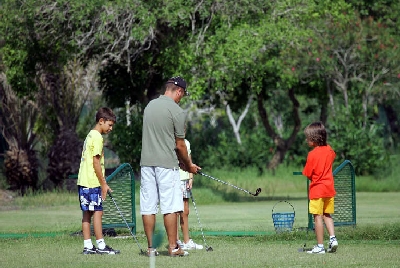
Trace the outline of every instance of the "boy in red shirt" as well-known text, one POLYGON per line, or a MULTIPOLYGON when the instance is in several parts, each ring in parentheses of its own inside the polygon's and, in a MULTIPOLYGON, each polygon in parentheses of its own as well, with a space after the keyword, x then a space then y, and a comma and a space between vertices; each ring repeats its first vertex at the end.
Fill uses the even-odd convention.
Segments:
POLYGON ((314 122, 307 126, 304 131, 308 145, 313 148, 308 154, 307 161, 302 173, 305 176, 311 181, 309 187, 309 213, 313 214, 315 231, 318 244, 310 251, 306 253, 319 254, 325 254, 325 249, 323 244, 324 228, 323 224, 324 222, 330 236, 329 246, 327 251, 332 253, 337 251, 338 243, 334 233, 334 223, 330 214, 334 213, 334 197, 336 193, 334 186, 334 181, 332 167, 336 154, 332 148, 327 143, 327 134, 324 125, 320 122, 314 122))

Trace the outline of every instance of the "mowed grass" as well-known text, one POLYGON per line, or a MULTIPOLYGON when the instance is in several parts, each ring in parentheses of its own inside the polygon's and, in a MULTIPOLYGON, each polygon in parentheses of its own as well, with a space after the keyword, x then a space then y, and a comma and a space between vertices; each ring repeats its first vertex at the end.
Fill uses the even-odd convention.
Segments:
MULTIPOLYGON (((208 237, 207 242, 212 245, 214 251, 206 252, 205 250, 190 252, 189 257, 179 258, 173 258, 166 256, 166 248, 160 248, 160 256, 155 258, 155 267, 220 267, 224 268, 237 267, 362 267, 399 267, 398 251, 400 244, 396 242, 374 241, 342 241, 336 254, 312 255, 297 252, 299 245, 298 241, 266 241, 261 237, 242 237, 238 238, 226 237, 208 237)), ((82 242, 80 238, 66 235, 47 238, 1 240, 2 256, 2 267, 137 267, 150 267, 150 258, 138 254, 138 249, 132 239, 107 238, 107 242, 120 249, 122 253, 118 255, 95 255, 85 256, 79 253, 82 242)), ((139 242, 143 242, 142 237, 139 242)))
MULTIPOLYGON (((400 217, 398 207, 400 197, 399 193, 357 193, 357 228, 347 227, 337 227, 336 231, 339 241, 339 248, 337 253, 316 256, 297 252, 306 242, 307 248, 315 244, 315 236, 312 232, 298 231, 297 228, 307 226, 307 200, 304 193, 300 192, 274 198, 259 195, 259 199, 251 197, 239 202, 230 202, 222 201, 211 204, 202 200, 207 194, 205 189, 195 189, 196 204, 207 244, 214 249, 211 253, 204 250, 192 252, 188 258, 171 258, 167 256, 166 238, 159 250, 161 254, 155 261, 155 267, 331 267, 400 267, 400 260, 398 256, 400 245, 400 217), (296 231, 278 235, 274 234, 272 218, 272 208, 280 200, 287 200, 294 206, 296 215, 294 226, 296 231), (245 236, 246 232, 268 232, 263 235, 245 236), (240 236, 222 235, 231 232, 240 236)), ((16 200, 11 207, 3 206, 0 215, 0 242, 2 267, 150 267, 150 259, 139 255, 139 247, 126 228, 117 229, 118 233, 126 238, 106 237, 106 242, 115 248, 121 249, 122 254, 115 256, 84 256, 80 254, 83 246, 82 237, 71 234, 80 230, 81 215, 75 193, 49 193, 16 200), (7 238, 9 234, 32 234, 22 238, 7 238)), ((204 244, 194 208, 191 203, 190 227, 193 239, 199 243, 204 244)), ((147 248, 138 207, 137 206, 137 238, 141 247, 147 248)), ((290 211, 291 207, 283 206, 279 209, 290 211)), ((245 192, 238 197, 246 196, 245 192)), ((157 218, 161 222, 161 214, 157 218)))

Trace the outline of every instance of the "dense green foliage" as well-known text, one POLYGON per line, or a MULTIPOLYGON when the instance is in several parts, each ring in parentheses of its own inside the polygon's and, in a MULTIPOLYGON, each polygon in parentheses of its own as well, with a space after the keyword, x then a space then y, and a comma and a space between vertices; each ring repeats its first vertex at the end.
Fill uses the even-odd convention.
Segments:
MULTIPOLYGON (((201 166, 208 168, 256 168, 261 175, 267 169, 276 170, 280 164, 302 166, 309 148, 305 145, 302 129, 313 121, 319 120, 325 123, 329 134, 328 140, 337 153, 337 161, 352 160, 358 174, 372 174, 378 177, 385 176, 379 171, 391 169, 389 157, 397 152, 400 133, 398 113, 400 109, 398 101, 400 80, 399 25, 400 4, 390 1, 346 1, 342 0, 318 1, 295 0, 265 1, 248 0, 242 1, 153 1, 101 0, 65 1, 34 0, 18 1, 5 0, 1 2, 0 19, 0 72, 5 74, 8 83, 19 96, 27 95, 41 108, 34 128, 43 154, 60 150, 54 144, 63 144, 67 139, 60 134, 65 127, 74 132, 76 128, 81 139, 86 129, 94 123, 83 115, 79 123, 69 120, 65 113, 69 98, 65 92, 80 92, 81 88, 76 81, 61 82, 65 71, 78 62, 76 70, 83 70, 91 90, 85 97, 87 105, 93 110, 94 96, 100 92, 109 106, 117 110, 131 110, 131 124, 126 120, 119 121, 110 137, 110 147, 117 152, 122 162, 128 162, 138 171, 141 143, 141 115, 146 104, 161 93, 164 81, 170 76, 181 75, 188 81, 191 98, 183 101, 182 106, 190 111, 187 136, 193 147, 193 159, 201 166), (95 73, 99 75, 90 79, 88 68, 92 64, 96 66, 95 73)), ((48 176, 58 176, 57 181, 63 178, 59 173, 48 176)), ((50 165, 56 167, 54 156, 50 165)), ((77 155, 75 151, 65 155, 77 155)))
POLYGON ((142 138, 142 116, 136 113, 130 116, 129 115, 130 124, 124 124, 126 117, 123 113, 120 113, 118 117, 120 122, 116 126, 114 131, 110 135, 111 149, 117 152, 121 163, 130 163, 130 164, 135 172, 138 172, 140 168, 140 162, 142 138))

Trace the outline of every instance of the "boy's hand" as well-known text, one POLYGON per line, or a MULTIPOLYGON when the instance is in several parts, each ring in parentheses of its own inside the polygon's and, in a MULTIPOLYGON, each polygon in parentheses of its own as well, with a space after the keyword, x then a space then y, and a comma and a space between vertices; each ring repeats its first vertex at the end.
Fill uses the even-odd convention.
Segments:
POLYGON ((109 192, 107 191, 112 192, 112 189, 107 185, 109 184, 105 184, 101 187, 102 193, 102 200, 105 201, 108 193, 109 192))
POLYGON ((193 179, 194 178, 190 178, 188 182, 187 189, 187 190, 191 190, 192 189, 193 179))

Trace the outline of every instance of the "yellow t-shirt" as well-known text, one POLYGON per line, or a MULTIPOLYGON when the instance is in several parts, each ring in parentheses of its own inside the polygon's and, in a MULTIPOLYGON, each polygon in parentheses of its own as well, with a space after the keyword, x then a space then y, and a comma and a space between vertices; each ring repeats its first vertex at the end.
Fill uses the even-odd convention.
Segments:
MULTIPOLYGON (((189 174, 189 172, 187 172, 181 169, 179 169, 180 175, 180 179, 183 180, 188 180, 190 179, 189 174)), ((186 139, 184 140, 187 148, 188 154, 189 155, 191 155, 190 142, 186 139)))
POLYGON ((88 134, 85 140, 83 147, 81 161, 79 171, 77 184, 84 187, 91 188, 99 187, 100 183, 95 173, 93 165, 93 157, 97 155, 102 156, 100 161, 103 175, 105 174, 104 162, 103 139, 102 135, 96 130, 91 130, 88 134))

